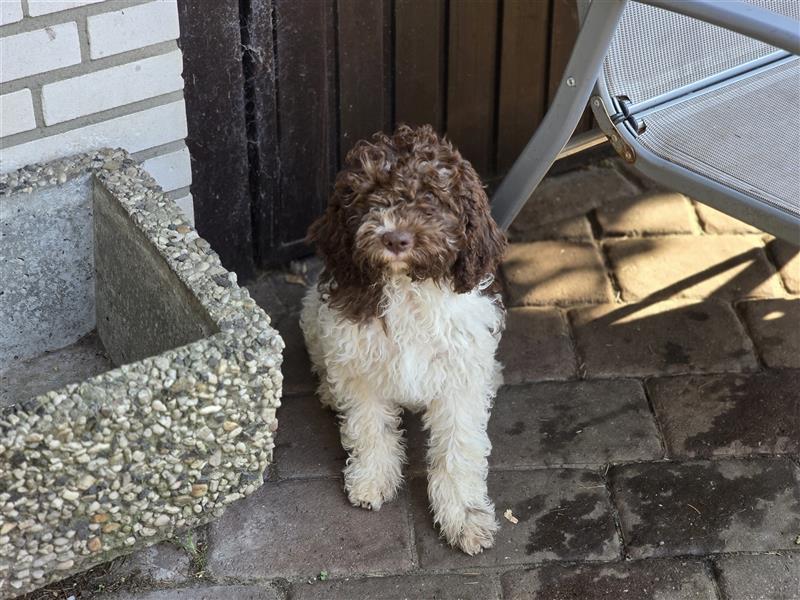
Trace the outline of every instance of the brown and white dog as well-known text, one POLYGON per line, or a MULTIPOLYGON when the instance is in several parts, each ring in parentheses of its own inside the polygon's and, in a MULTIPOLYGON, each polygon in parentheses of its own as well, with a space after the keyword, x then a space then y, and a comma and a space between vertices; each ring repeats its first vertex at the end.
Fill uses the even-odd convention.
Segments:
POLYGON ((376 134, 371 142, 360 141, 347 156, 325 214, 310 227, 309 235, 325 265, 318 286, 308 291, 300 320, 312 362, 320 380, 319 394, 323 403, 339 413, 342 445, 350 453, 344 471, 345 489, 352 504, 374 510, 394 497, 402 479, 404 444, 400 427, 402 409, 421 411, 428 436, 428 492, 434 516, 448 542, 471 555, 491 546, 498 526, 486 482, 491 445, 486 430, 492 401, 503 378, 495 354, 506 315, 492 282, 507 241, 491 217, 488 200, 476 171, 448 141, 440 139, 429 125, 415 129, 403 125, 391 136, 376 134))

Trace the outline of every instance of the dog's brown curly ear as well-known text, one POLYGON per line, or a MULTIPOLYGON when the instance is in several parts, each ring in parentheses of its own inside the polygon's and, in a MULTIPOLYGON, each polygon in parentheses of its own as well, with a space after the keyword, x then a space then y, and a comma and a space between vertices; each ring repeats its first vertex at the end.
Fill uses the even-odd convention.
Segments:
POLYGON ((324 279, 334 280, 340 285, 351 285, 357 277, 357 270, 353 262, 353 240, 346 222, 346 211, 343 204, 347 195, 339 184, 330 198, 325 212, 309 226, 306 242, 316 244, 316 250, 324 265, 324 279))
POLYGON ((458 184, 456 193, 463 212, 464 241, 453 267, 453 284, 456 292, 465 293, 473 289, 488 275, 494 275, 505 251, 507 243, 505 235, 497 225, 491 215, 489 201, 479 177, 472 166, 465 160, 458 165, 458 184))

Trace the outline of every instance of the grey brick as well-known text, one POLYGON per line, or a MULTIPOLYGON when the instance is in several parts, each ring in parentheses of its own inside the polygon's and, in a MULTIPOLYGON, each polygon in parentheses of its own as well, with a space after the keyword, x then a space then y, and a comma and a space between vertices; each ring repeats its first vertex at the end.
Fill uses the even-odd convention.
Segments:
POLYGON ((186 588, 146 591, 122 592, 106 595, 96 596, 94 600, 285 600, 286 596, 281 587, 269 584, 261 586, 251 585, 220 585, 194 586, 186 588))
POLYGON ((186 552, 172 543, 163 542, 144 549, 115 562, 109 574, 103 578, 111 582, 116 581, 122 578, 159 584, 179 584, 189 581, 190 558, 186 552))
POLYGON ((511 571, 502 577, 504 600, 576 600, 628 598, 638 600, 717 600, 713 582, 700 561, 686 560, 647 560, 601 565, 581 565, 565 566, 554 564, 527 571, 511 571))
POLYGON ((341 472, 347 455, 341 445, 335 412, 323 407, 315 395, 285 396, 277 414, 279 425, 276 435, 274 455, 274 470, 282 478, 325 476, 336 476, 341 472))
POLYGON ((630 197, 639 194, 639 189, 617 169, 609 164, 572 171, 565 174, 544 179, 534 192, 525 209, 525 220, 542 224, 551 223, 584 214, 605 202, 613 202, 621 198, 630 197))
POLYGON ((548 379, 563 379, 576 376, 576 363, 566 319, 558 309, 547 307, 521 307, 508 309, 505 329, 498 352, 498 359, 504 365, 503 375, 506 383, 511 384, 548 379))
POLYGON ((338 580, 331 580, 309 584, 298 583, 293 586, 292 600, 416 600, 420 599, 441 600, 461 600, 469 598, 484 600, 500 600, 501 596, 499 583, 492 575, 482 574, 465 575, 447 574, 436 575, 430 574, 415 574, 399 576, 338 580))
POLYGON ((697 303, 682 301, 668 301, 652 304, 608 305, 575 309, 569 312, 574 327, 579 358, 589 376, 619 376, 660 375, 680 373, 754 370, 757 366, 752 345, 731 307, 723 303, 712 301, 697 303))
POLYGON ((563 469, 493 472, 488 476, 489 494, 495 502, 500 528, 496 535, 494 547, 476 556, 470 557, 458 550, 449 547, 434 528, 427 498, 426 481, 420 477, 412 481, 412 509, 421 568, 430 569, 468 569, 476 567, 494 567, 535 563, 550 559, 565 560, 611 560, 618 557, 620 549, 603 481, 598 474, 587 471, 563 469), (510 509, 519 522, 515 525, 502 516, 506 509, 510 509))
POLYGON ((748 374, 733 374, 698 376, 682 376, 648 380, 647 387, 666 440, 669 456, 677 457, 743 456, 758 454, 800 453, 800 397, 800 370, 770 370, 748 374))
POLYGON ((608 302, 613 300, 613 294, 599 250, 593 244, 567 241, 542 241, 510 245, 502 266, 512 305, 532 305, 555 304, 563 305, 608 302))
POLYGON ((628 555, 635 558, 745 551, 774 551, 794 548, 800 525, 800 492, 795 477, 795 467, 788 459, 764 459, 754 460, 723 460, 714 462, 644 463, 613 468, 610 474, 628 555))
POLYGON ((527 242, 545 240, 559 240, 566 239, 582 241, 591 241, 593 237, 590 223, 586 216, 581 215, 554 222, 549 221, 543 224, 539 222, 539 210, 534 202, 528 202, 513 222, 508 231, 508 239, 513 242, 527 242))
POLYGON ((744 302, 738 305, 743 314, 760 356, 765 364, 770 367, 800 368, 800 299, 774 299, 769 300, 744 302))
POLYGON ((513 468, 561 465, 596 464, 661 458, 663 454, 657 431, 642 388, 638 382, 629 380, 601 380, 548 383, 506 387, 502 388, 493 408, 489 431, 493 447, 490 463, 495 468, 513 468))
POLYGON ((741 556, 729 556, 719 557, 715 561, 719 574, 720 587, 726 600, 797 600, 800 596, 800 552, 787 552, 777 554, 741 556))
POLYGON ((625 300, 632 301, 656 294, 660 299, 673 298, 699 298, 714 297, 731 300, 749 297, 771 297, 784 295, 775 270, 767 260, 761 239, 756 236, 728 236, 680 236, 611 240, 604 243, 613 270, 625 300))
POLYGON ((312 577, 324 570, 334 576, 399 572, 411 567, 410 534, 407 521, 405 492, 401 491, 398 498, 374 512, 350 506, 344 494, 340 480, 292 481, 269 483, 249 497, 230 506, 221 518, 210 526, 207 560, 207 570, 214 578, 267 579, 278 577, 312 577))
POLYGON ((695 207, 706 232, 712 234, 743 233, 760 233, 760 230, 753 226, 732 217, 701 202, 695 202, 695 207))
POLYGON ((800 294, 800 247, 796 244, 792 244, 780 239, 773 239, 767 242, 767 248, 769 253, 773 258, 787 290, 794 294, 800 294))
POLYGON ((619 235, 644 234, 668 234, 679 233, 696 234, 701 232, 695 211, 690 202, 686 197, 678 193, 659 190, 653 190, 636 197, 623 199, 613 202, 604 202, 597 210, 597 218, 605 234, 619 235))
POLYGON ((299 317, 295 312, 281 317, 274 325, 281 335, 285 344, 283 356, 282 372, 284 376, 283 388, 284 394, 301 393, 313 393, 317 386, 317 379, 311 372, 311 364, 307 352, 302 332, 299 326, 299 317))

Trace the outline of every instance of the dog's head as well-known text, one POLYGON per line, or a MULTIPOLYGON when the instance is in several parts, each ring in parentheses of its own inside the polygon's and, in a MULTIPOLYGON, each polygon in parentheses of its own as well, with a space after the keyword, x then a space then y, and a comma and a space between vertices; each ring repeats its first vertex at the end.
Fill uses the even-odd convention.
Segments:
POLYGON ((494 274, 505 247, 505 237, 491 217, 488 200, 477 173, 449 141, 440 139, 429 125, 414 129, 401 125, 392 136, 377 133, 371 142, 361 141, 346 156, 344 169, 337 175, 334 191, 325 214, 311 225, 309 234, 325 264, 325 276, 330 283, 334 302, 355 317, 373 316, 377 311, 382 283, 393 274, 404 273, 414 280, 430 279, 450 285, 459 293, 471 291, 487 275, 494 274))

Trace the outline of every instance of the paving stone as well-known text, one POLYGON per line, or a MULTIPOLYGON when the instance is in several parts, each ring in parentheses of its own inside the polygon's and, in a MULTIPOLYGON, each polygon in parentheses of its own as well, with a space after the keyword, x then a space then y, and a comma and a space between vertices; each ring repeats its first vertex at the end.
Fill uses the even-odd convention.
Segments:
POLYGON ((290 312, 289 308, 285 305, 279 296, 274 284, 275 274, 271 273, 267 273, 248 283, 246 287, 252 298, 270 317, 273 323, 277 322, 281 317, 290 312))
POLYGON ((696 234, 701 232, 696 214, 689 200, 681 194, 662 190, 654 190, 632 198, 624 198, 614 202, 603 203, 597 210, 597 218, 605 234, 618 235, 653 234, 696 234))
POLYGON ((800 370, 771 370, 749 374, 733 374, 698 376, 683 376, 648 380, 646 384, 665 438, 669 455, 675 457, 741 456, 759 454, 800 453, 800 370))
POLYGON ((262 586, 250 585, 222 585, 194 586, 186 588, 146 591, 124 592, 115 593, 107 595, 95 596, 95 600, 285 600, 286 595, 283 589, 276 585, 266 584, 262 586))
POLYGON ((498 351, 498 360, 504 365, 503 374, 505 382, 509 384, 548 379, 562 379, 574 377, 576 373, 576 363, 568 326, 565 316, 558 309, 547 307, 522 307, 508 309, 505 328, 498 351))
POLYGON ((784 285, 788 291, 794 294, 800 294, 800 245, 792 244, 780 239, 773 239, 767 242, 768 253, 772 256, 783 280, 784 285))
POLYGON ((489 433, 493 448, 489 464, 500 469, 561 465, 600 464, 661 458, 663 453, 657 430, 641 385, 633 380, 596 380, 546 383, 505 387, 501 389, 492 411, 489 433))
POLYGON ((538 207, 532 201, 527 203, 511 225, 507 233, 510 241, 515 242, 525 242, 545 240, 557 240, 566 239, 584 241, 591 241, 593 237, 590 223, 585 215, 574 216, 563 220, 553 222, 548 219, 544 224, 539 221, 542 216, 538 207))
POLYGON ((422 428, 421 414, 415 414, 405 411, 403 415, 403 427, 405 431, 407 461, 406 472, 409 476, 425 475, 427 467, 426 464, 426 455, 428 435, 422 428))
POLYGON ((580 600, 629 598, 633 600, 717 600, 713 582, 700 561, 655 559, 602 565, 577 565, 565 566, 554 564, 531 570, 507 572, 502 578, 504 600, 580 600))
POLYGON ((309 577, 326 570, 332 577, 358 574, 389 573, 405 570, 412 566, 406 495, 402 489, 397 499, 383 505, 379 512, 373 512, 351 506, 345 496, 340 478, 323 480, 297 480, 268 483, 252 495, 228 507, 223 516, 210 526, 206 569, 215 579, 236 578, 254 580, 282 577, 309 577))
POLYGON ((496 535, 494 547, 472 557, 452 548, 438 536, 429 511, 425 478, 412 479, 412 507, 420 565, 424 569, 469 569, 477 567, 494 567, 534 563, 549 559, 566 560, 612 560, 619 557, 620 545, 616 534, 605 487, 600 476, 594 472, 565 469, 544 469, 531 471, 491 472, 488 480, 490 497, 494 500, 500 527, 496 535), (501 515, 509 508, 519 522, 514 525, 501 515))
POLYGON ((726 600, 797 600, 800 596, 800 552, 766 555, 732 556, 718 557, 715 562, 719 575, 719 584, 726 600))
POLYGON ((800 496, 794 466, 788 459, 764 459, 754 460, 724 460, 713 462, 702 461, 678 463, 642 463, 613 468, 610 474, 627 551, 632 558, 748 551, 772 551, 794 548, 800 525, 800 496))
POLYGON ((749 331, 754 341, 763 362, 770 367, 777 367, 800 368, 800 299, 773 299, 768 300, 744 302, 738 305, 745 319, 749 331))
POLYGON ((760 230, 750 225, 732 217, 701 202, 695 202, 696 210, 706 232, 712 234, 741 233, 760 233, 760 230))
POLYGON ((767 259, 761 239, 756 236, 678 236, 616 240, 608 240, 604 243, 612 268, 625 300, 632 301, 658 293, 659 299, 716 297, 731 300, 749 297, 776 297, 784 294, 775 270, 767 259))
POLYGON ((513 305, 572 304, 609 302, 613 300, 613 294, 599 250, 593 244, 567 241, 541 241, 510 245, 503 263, 503 271, 513 305))
POLYGON ((528 201, 525 211, 525 219, 542 224, 555 222, 585 214, 605 202, 613 202, 621 198, 634 196, 640 193, 638 188, 618 170, 610 164, 572 171, 558 176, 545 178, 528 201))
POLYGON ((442 600, 461 600, 465 599, 500 600, 501 596, 499 583, 496 578, 486 574, 458 575, 444 574, 440 575, 422 574, 400 576, 320 581, 309 584, 298 583, 293 586, 292 600, 414 600, 419 599, 442 600))
POLYGON ((283 355, 282 373, 284 377, 283 386, 283 394, 314 393, 318 384, 317 379, 311 372, 311 365, 306 348, 297 313, 291 313, 284 316, 273 324, 279 332, 285 344, 283 355))
POLYGON ((686 301, 668 301, 651 304, 608 305, 575 309, 569 312, 576 338, 579 360, 589 376, 615 376, 660 375, 695 372, 746 371, 758 368, 753 347, 731 307, 720 302, 708 301, 697 303, 686 301))
POLYGON ((336 415, 331 411, 323 407, 315 395, 285 396, 277 413, 279 425, 276 435, 275 459, 274 464, 275 472, 282 478, 325 476, 335 476, 341 473, 347 455, 341 446, 336 415))
POLYGON ((177 584, 189 581, 190 557, 184 550, 169 542, 162 542, 139 551, 126 557, 115 564, 106 578, 109 582, 117 581, 121 578, 134 578, 139 581, 143 580, 149 583, 163 584, 168 583, 177 584))

